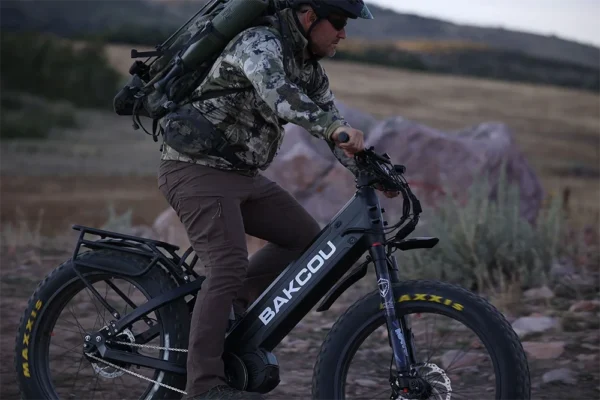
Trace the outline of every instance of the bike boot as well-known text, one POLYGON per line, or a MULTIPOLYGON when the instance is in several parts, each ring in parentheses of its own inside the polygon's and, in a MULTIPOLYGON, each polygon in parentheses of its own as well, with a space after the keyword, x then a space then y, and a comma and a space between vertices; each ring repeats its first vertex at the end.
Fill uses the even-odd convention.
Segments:
POLYGON ((217 399, 246 400, 264 400, 264 397, 260 393, 242 391, 238 390, 226 385, 219 385, 206 392, 203 393, 190 399, 191 400, 217 399))

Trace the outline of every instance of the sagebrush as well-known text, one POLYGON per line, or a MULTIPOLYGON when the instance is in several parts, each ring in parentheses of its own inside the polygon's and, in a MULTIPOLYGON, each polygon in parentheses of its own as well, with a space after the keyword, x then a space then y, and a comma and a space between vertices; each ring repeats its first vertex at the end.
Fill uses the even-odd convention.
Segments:
POLYGON ((104 50, 104 44, 98 41, 90 42, 77 46, 72 42, 49 34, 34 32, 4 32, 0 38, 0 61, 2 89, 23 92, 53 100, 66 100, 79 107, 98 107, 107 110, 112 110, 112 100, 119 88, 122 76, 110 66, 104 50))
POLYGON ((2 117, 0 120, 0 138, 5 139, 44 139, 48 137, 52 129, 57 128, 75 128, 79 126, 76 115, 76 111, 74 106, 67 102, 55 101, 50 101, 39 97, 16 92, 1 91, 0 96, 0 110, 2 117))
POLYGON ((554 260, 563 255, 567 249, 563 239, 565 232, 565 219, 560 198, 553 198, 539 214, 535 224, 530 223, 520 215, 519 187, 507 181, 504 169, 499 178, 496 199, 490 199, 490 185, 486 177, 476 180, 469 189, 465 204, 460 204, 452 195, 446 195, 437 208, 425 217, 428 232, 440 239, 438 245, 432 249, 396 253, 401 274, 405 278, 434 279, 456 283, 468 288, 481 291, 498 287, 509 282, 525 288, 546 284, 554 260))

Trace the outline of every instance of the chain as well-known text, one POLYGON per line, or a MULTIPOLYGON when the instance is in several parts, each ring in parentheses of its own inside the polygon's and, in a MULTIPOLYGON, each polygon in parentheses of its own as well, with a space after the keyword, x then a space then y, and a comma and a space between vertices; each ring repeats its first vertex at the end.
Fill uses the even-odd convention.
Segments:
POLYGON ((112 343, 129 346, 133 347, 146 348, 158 350, 164 350, 169 351, 182 352, 187 353, 188 351, 187 349, 171 348, 158 346, 150 345, 138 344, 129 342, 113 341, 105 341, 108 343, 112 343))
MULTIPOLYGON (((93 355, 90 353, 86 353, 87 356, 93 359, 103 363, 118 370, 122 371, 129 374, 141 379, 145 380, 174 391, 183 394, 187 394, 186 392, 179 389, 162 383, 151 379, 143 375, 134 372, 111 363, 93 355)), ((150 347, 147 345, 136 345, 143 347, 150 347)), ((132 345, 132 343, 125 343, 128 345, 132 345)), ((169 349, 172 350, 182 350, 180 349, 169 349)))

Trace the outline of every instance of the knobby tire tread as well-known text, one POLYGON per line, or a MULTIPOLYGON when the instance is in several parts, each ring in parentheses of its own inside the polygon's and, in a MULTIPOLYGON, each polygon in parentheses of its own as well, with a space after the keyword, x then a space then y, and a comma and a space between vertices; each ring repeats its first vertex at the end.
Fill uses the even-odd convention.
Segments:
MULTIPOLYGON (((27 306, 19 321, 19 326, 15 340, 14 368, 17 373, 18 389, 23 399, 26 393, 40 399, 42 394, 36 374, 41 374, 31 369, 31 380, 26 382, 21 373, 21 354, 23 335, 26 327, 25 323, 29 317, 37 301, 46 289, 58 279, 63 281, 55 284, 59 286, 64 285, 76 275, 74 271, 68 271, 74 267, 73 259, 69 259, 48 273, 38 285, 28 301, 27 306), (36 387, 32 391, 32 384, 36 387)), ((185 304, 181 298, 177 301, 166 305, 162 308, 157 309, 155 313, 162 310, 163 330, 170 335, 172 348, 188 348, 189 318, 185 304)), ((151 298, 161 293, 155 289, 167 290, 176 286, 175 281, 162 266, 158 265, 141 277, 128 277, 149 292, 151 298)), ((106 261, 112 258, 118 259, 119 263, 126 263, 137 271, 141 271, 147 266, 149 261, 141 256, 115 250, 98 250, 84 252, 78 256, 76 260, 87 261, 96 258, 106 261)), ((186 377, 165 372, 161 383, 184 390, 186 377)), ((180 399, 182 395, 161 386, 152 399, 180 399)), ((79 270, 85 275, 91 272, 111 275, 119 278, 118 272, 105 272, 84 267, 79 270)), ((43 305, 43 310, 40 316, 40 321, 52 307, 56 301, 43 305)), ((180 361, 186 357, 185 353, 174 352, 174 356, 171 361, 180 361)), ((48 370, 40 372, 48 374, 48 370)))
MULTIPOLYGON (((424 280, 411 280, 392 285, 395 299, 406 293, 428 293, 460 300, 464 307, 474 310, 478 318, 473 324, 475 333, 490 336, 492 341, 502 339, 500 344, 494 349, 500 370, 509 368, 515 371, 508 376, 499 376, 502 381, 502 400, 527 400, 531 398, 530 377, 528 362, 520 340, 505 317, 488 301, 459 286, 443 282, 424 280), (510 349, 504 348, 510 345, 510 349)), ((333 382, 332 373, 342 367, 341 353, 352 336, 364 323, 365 314, 370 315, 379 312, 380 296, 377 289, 359 299, 340 316, 329 331, 322 345, 313 372, 312 389, 313 399, 335 399, 335 386, 340 382, 333 382)), ((419 302, 414 300, 404 303, 395 303, 397 312, 402 314, 402 310, 419 302)))

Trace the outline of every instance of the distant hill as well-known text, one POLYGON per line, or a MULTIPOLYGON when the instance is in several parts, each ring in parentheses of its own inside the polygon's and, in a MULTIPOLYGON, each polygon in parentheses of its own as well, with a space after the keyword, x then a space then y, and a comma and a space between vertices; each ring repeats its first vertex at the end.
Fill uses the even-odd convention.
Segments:
MULTIPOLYGON (((207 0, 136 0, 116 1, 94 0, 3 0, 0 4, 0 21, 3 30, 42 30, 64 35, 97 32, 104 30, 108 27, 133 26, 146 26, 163 27, 165 32, 175 29, 197 10, 207 0)), ((600 61, 600 48, 550 36, 545 36, 496 28, 486 28, 455 24, 441 20, 400 13, 373 5, 369 5, 377 22, 361 20, 352 21, 347 30, 350 37, 370 40, 413 39, 452 40, 480 43, 490 47, 521 52, 533 56, 564 61, 597 68, 600 61)))
POLYGON ((178 24, 182 17, 178 12, 171 12, 172 7, 150 1, 142 0, 110 1, 98 0, 1 0, 0 5, 0 18, 2 30, 15 31, 23 30, 44 31, 66 36, 84 33, 101 32, 112 26, 132 25, 137 26, 160 26, 164 24, 171 30, 178 24))
MULTIPOLYGON (((482 44, 489 47, 524 53, 531 56, 559 60, 596 68, 600 67, 600 48, 553 36, 546 36, 493 27, 489 28, 456 24, 442 20, 410 14, 401 13, 366 2, 375 18, 375 21, 360 20, 352 21, 348 26, 347 31, 349 38, 373 40, 396 40, 401 39, 408 40, 421 39, 451 41, 462 41, 482 44)), ((182 20, 188 15, 192 15, 205 0, 148 0, 153 3, 166 5, 171 13, 180 13, 182 20)))
POLYGON ((507 81, 535 83, 589 90, 597 93, 600 89, 600 69, 564 61, 540 58, 515 51, 495 48, 471 42, 431 40, 371 41, 364 39, 357 40, 349 39, 340 44, 335 60, 344 60, 389 66, 426 72, 476 77, 507 81))
POLYGON ((600 64, 600 48, 593 46, 559 38, 555 36, 546 36, 497 28, 487 28, 456 24, 441 20, 409 14, 402 14, 373 5, 369 6, 377 22, 361 20, 354 21, 349 25, 348 32, 350 36, 372 40, 391 39, 424 39, 465 41, 484 44, 490 47, 521 52, 533 56, 571 62, 597 68, 600 64))
MULTIPOLYGON (((349 39, 342 42, 336 59, 391 66, 399 68, 493 79, 548 84, 594 91, 600 90, 600 48, 557 38, 493 28, 484 28, 458 25, 440 20, 398 13, 376 6, 370 6, 377 21, 356 20, 348 25, 349 39)), ((0 4, 0 18, 3 31, 32 31, 53 33, 60 36, 83 40, 98 39, 104 42, 151 46, 161 43, 182 24, 199 10, 207 0, 129 0, 123 1, 87 0, 3 0, 0 4)), ((11 56, 2 51, 2 56, 11 56)))

